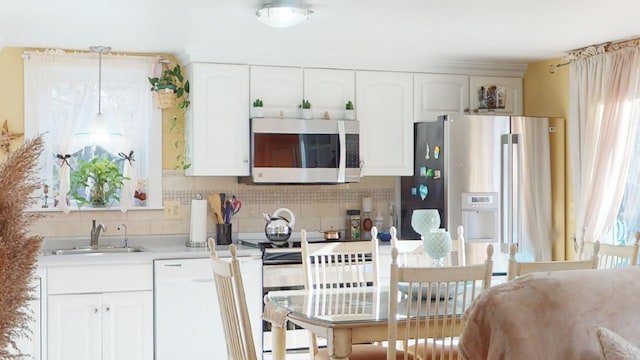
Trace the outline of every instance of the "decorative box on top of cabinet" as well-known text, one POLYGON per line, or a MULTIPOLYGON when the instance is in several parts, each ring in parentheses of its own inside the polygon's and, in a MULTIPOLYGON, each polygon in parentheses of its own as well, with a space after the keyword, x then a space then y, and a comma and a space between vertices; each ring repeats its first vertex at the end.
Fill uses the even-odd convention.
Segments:
POLYGON ((136 264, 134 265, 107 265, 52 267, 48 269, 47 351, 47 360, 153 360, 153 285, 152 268, 150 264, 136 264))
POLYGON ((451 114, 455 113, 462 114, 469 108, 469 76, 464 75, 414 73, 414 122, 436 121, 438 116, 446 114, 451 114))
POLYGON ((497 114, 522 115, 523 111, 523 85, 522 78, 512 77, 504 77, 470 76, 470 114, 484 114, 482 113, 497 114))
POLYGON ((277 118, 281 116, 288 118, 300 118, 300 110, 297 106, 301 104, 303 97, 303 69, 298 67, 264 66, 250 66, 250 98, 251 102, 258 98, 263 100, 263 109, 265 117, 277 118))
POLYGON ((345 106, 348 101, 355 102, 355 71, 351 70, 325 69, 304 69, 304 98, 311 102, 313 118, 317 118, 322 119, 327 113, 331 119, 345 119, 345 106))
POLYGON ((191 166, 185 171, 185 175, 202 176, 249 176, 249 161, 250 157, 249 132, 250 105, 249 90, 249 65, 239 65, 203 63, 190 63, 186 68, 191 87, 190 95, 191 105, 186 113, 185 120, 185 133, 186 161, 191 166))
POLYGON ((396 176, 413 175, 413 74, 401 72, 356 71, 356 98, 357 114, 360 125, 360 158, 363 168, 363 176, 396 176))

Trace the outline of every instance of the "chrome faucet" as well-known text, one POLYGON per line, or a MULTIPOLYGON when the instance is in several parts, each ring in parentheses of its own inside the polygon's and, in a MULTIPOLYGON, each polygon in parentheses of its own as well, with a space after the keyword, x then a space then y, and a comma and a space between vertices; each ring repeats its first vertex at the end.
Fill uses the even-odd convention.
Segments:
POLYGON ((106 232, 107 230, 105 223, 101 223, 96 226, 96 220, 94 219, 92 220, 91 239, 91 247, 96 249, 99 245, 99 240, 100 232, 102 231, 106 232))
POLYGON ((128 248, 128 241, 127 228, 126 224, 120 224, 117 228, 118 232, 119 231, 123 228, 124 228, 124 233, 125 231, 124 238, 124 248, 128 248))

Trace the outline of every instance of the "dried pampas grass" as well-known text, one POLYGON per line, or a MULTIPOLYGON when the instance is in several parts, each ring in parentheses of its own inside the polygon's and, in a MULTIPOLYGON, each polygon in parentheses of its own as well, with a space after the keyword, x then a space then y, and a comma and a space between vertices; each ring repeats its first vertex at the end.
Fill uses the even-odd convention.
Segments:
POLYGON ((41 236, 28 236, 28 230, 33 220, 41 216, 37 214, 29 214, 24 212, 32 203, 31 194, 41 186, 36 176, 39 157, 43 150, 43 141, 41 137, 37 137, 32 140, 28 140, 18 149, 9 155, 5 162, 0 165, 0 359, 24 358, 17 349, 15 342, 18 337, 25 336, 30 336, 28 324, 31 317, 25 306, 32 297, 30 282, 34 272, 42 240, 41 236))

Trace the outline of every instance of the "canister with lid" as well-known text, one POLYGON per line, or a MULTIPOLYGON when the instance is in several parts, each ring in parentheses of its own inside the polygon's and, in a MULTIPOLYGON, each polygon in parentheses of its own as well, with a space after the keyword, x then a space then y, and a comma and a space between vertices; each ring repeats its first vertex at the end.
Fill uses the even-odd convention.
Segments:
POLYGON ((360 240, 360 210, 354 209, 356 210, 347 210, 347 223, 346 238, 349 240, 360 240))

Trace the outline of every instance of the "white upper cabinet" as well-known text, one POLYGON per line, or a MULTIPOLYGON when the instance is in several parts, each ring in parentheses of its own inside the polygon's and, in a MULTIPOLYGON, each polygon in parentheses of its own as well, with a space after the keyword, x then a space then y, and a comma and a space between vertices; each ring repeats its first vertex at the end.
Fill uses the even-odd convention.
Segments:
POLYGON ((517 115, 522 115, 523 111, 523 87, 522 78, 510 77, 494 77, 470 76, 470 109, 471 113, 491 113, 517 115))
MULTIPOLYGON (((300 117, 300 111, 298 107, 301 103, 303 98, 303 69, 294 67, 260 66, 251 66, 250 71, 250 103, 259 98, 263 100, 264 117, 277 117, 296 118, 300 117)), ((246 106, 250 106, 249 101, 246 106)))
POLYGON ((422 73, 416 73, 414 76, 414 122, 435 121, 439 115, 455 113, 463 114, 469 107, 469 76, 465 75, 432 74, 422 73))
POLYGON ((249 175, 249 128, 250 108, 249 85, 249 65, 237 65, 202 63, 193 63, 188 65, 187 70, 190 80, 191 90, 190 94, 191 105, 186 115, 185 128, 185 138, 187 150, 187 162, 191 164, 190 168, 185 171, 185 175, 210 176, 244 176, 249 175))
POLYGON ((356 100, 357 116, 360 123, 360 158, 363 165, 363 176, 391 176, 412 175, 413 169, 413 74, 398 72, 356 71, 356 100))
POLYGON ((310 101, 312 110, 313 118, 323 118, 326 111, 332 119, 343 119, 345 112, 345 104, 349 101, 355 102, 355 71, 349 70, 317 69, 304 69, 304 98, 310 101))

